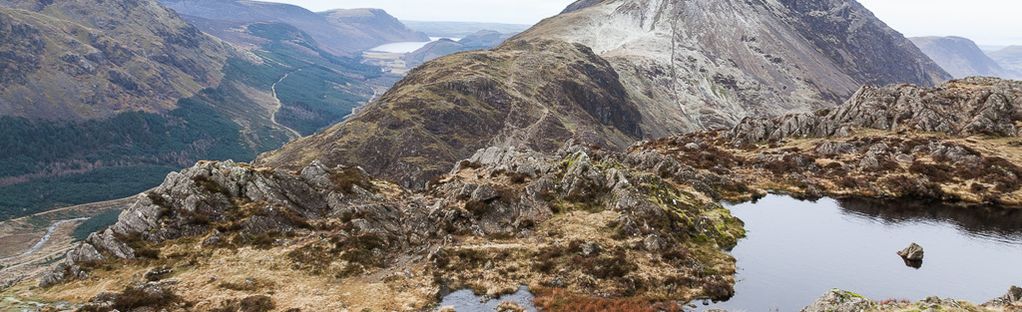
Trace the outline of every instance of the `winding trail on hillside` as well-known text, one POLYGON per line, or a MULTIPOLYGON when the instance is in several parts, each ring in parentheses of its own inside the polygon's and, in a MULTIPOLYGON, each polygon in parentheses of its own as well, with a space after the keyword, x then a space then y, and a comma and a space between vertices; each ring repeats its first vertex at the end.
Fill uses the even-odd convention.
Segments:
POLYGON ((56 230, 61 226, 67 223, 78 222, 84 221, 90 218, 79 218, 64 220, 59 221, 55 222, 48 227, 47 231, 40 239, 40 240, 29 249, 21 255, 23 257, 28 256, 42 249, 45 245, 50 239, 56 230))
POLYGON ((294 139, 301 138, 302 136, 299 132, 291 128, 279 123, 277 120, 277 113, 282 109, 283 105, 281 101, 278 96, 276 89, 277 85, 294 73, 300 72, 303 69, 299 68, 299 69, 289 72, 285 74, 276 82, 271 86, 272 95, 276 103, 276 107, 271 116, 271 122, 275 125, 284 129, 290 132, 294 137, 294 139))

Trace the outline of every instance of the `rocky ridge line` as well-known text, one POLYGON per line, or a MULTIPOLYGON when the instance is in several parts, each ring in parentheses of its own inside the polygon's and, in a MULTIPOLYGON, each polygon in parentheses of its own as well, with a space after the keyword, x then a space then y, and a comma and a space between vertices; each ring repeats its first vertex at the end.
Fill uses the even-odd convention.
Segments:
MULTIPOLYGON (((316 162, 296 173, 225 162, 204 162, 171 176, 159 187, 140 196, 110 229, 94 234, 71 251, 55 269, 39 281, 44 288, 72 280, 90 281, 93 269, 104 262, 144 263, 148 260, 168 260, 159 251, 190 237, 202 248, 278 248, 288 250, 287 256, 298 271, 328 273, 339 278, 369 278, 374 272, 397 268, 415 271, 418 264, 424 267, 422 274, 410 278, 435 290, 469 288, 490 294, 516 290, 522 284, 538 288, 561 289, 585 301, 587 297, 638 298, 636 302, 686 301, 698 298, 725 299, 733 294, 734 261, 721 250, 733 246, 744 233, 740 222, 719 205, 695 189, 675 184, 653 171, 665 159, 644 155, 626 155, 569 144, 553 156, 509 147, 493 147, 482 150, 418 194, 371 178, 358 168, 328 168, 316 162), (392 259, 409 259, 415 266, 392 259)), ((431 303, 436 293, 415 303, 419 306, 431 303)))

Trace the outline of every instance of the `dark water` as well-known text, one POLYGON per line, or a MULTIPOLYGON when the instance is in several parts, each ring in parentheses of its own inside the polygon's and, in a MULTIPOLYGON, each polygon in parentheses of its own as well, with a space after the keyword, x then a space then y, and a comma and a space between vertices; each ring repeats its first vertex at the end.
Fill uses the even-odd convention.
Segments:
POLYGON ((530 293, 526 287, 520 287, 517 292, 492 299, 482 298, 476 295, 470 290, 459 290, 444 296, 440 304, 440 308, 452 307, 458 312, 482 312, 495 311, 499 304, 503 302, 512 302, 517 304, 529 312, 536 312, 537 310, 533 304, 534 296, 530 293))
POLYGON ((843 202, 827 199, 816 202, 805 202, 782 196, 770 196, 756 202, 731 206, 733 214, 745 221, 748 235, 733 251, 739 270, 735 297, 728 301, 710 306, 731 311, 797 311, 834 287, 856 292, 875 299, 902 299, 919 300, 932 295, 964 299, 979 303, 1003 295, 1011 285, 1022 285, 1022 210, 972 209, 906 204, 881 204, 863 201, 843 202), (915 241, 925 248, 925 260, 920 269, 908 267, 895 252, 915 241))

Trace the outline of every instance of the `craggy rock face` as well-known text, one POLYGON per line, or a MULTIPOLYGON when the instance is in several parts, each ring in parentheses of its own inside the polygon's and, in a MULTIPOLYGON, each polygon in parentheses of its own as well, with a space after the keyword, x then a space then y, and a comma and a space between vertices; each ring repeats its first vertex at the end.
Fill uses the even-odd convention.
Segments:
POLYGON ((709 132, 663 139, 634 147, 637 152, 652 149, 672 157, 706 175, 715 175, 725 182, 718 189, 728 196, 742 196, 769 191, 783 192, 806 197, 865 197, 883 199, 901 198, 978 205, 1022 206, 1022 148, 1022 141, 1017 139, 1020 116, 1020 85, 1015 82, 981 78, 952 82, 936 89, 925 89, 907 86, 863 90, 843 107, 814 114, 792 115, 770 119, 747 119, 729 132, 709 132))
POLYGON ((846 136, 850 128, 855 127, 891 131, 939 132, 957 136, 984 135, 1007 137, 1019 136, 1019 123, 1022 119, 1022 82, 989 78, 969 78, 948 82, 936 88, 926 88, 909 85, 901 85, 878 88, 864 87, 842 106, 831 110, 819 111, 813 114, 803 114, 789 115, 771 119, 757 118, 746 118, 728 134, 735 145, 744 145, 767 141, 776 141, 784 138, 846 136))
MULTIPOLYGON (((395 185, 372 179, 358 168, 327 168, 316 162, 298 172, 254 168, 243 164, 208 162, 169 176, 163 185, 141 196, 110 229, 92 235, 40 282, 58 294, 67 287, 60 283, 78 279, 80 284, 100 281, 119 271, 161 265, 142 274, 149 280, 165 279, 201 288, 204 268, 239 252, 269 255, 279 265, 267 270, 302 276, 293 283, 324 279, 331 283, 365 285, 363 292, 373 291, 376 302, 349 302, 347 307, 390 307, 421 308, 435 301, 441 289, 471 288, 481 293, 500 294, 525 285, 551 296, 550 305, 589 301, 598 296, 638 303, 691 300, 698 298, 724 299, 733 295, 734 260, 722 250, 733 247, 744 234, 740 221, 698 190, 664 179, 640 158, 570 144, 553 155, 496 146, 482 150, 418 194, 405 191, 395 185)), ((241 300, 228 294, 167 286, 174 289, 174 306, 217 306, 241 300), (220 303, 200 298, 222 298, 220 303)), ((281 286, 255 278, 241 286, 226 281, 242 277, 222 276, 221 288, 270 289, 281 286)), ((306 309, 288 298, 270 296, 279 308, 289 304, 306 309)))

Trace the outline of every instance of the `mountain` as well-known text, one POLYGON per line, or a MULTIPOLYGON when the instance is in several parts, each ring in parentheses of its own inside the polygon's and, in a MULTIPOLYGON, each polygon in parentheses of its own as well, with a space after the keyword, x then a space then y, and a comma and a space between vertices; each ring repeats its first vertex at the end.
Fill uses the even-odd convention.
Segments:
POLYGON ((468 35, 459 40, 445 39, 441 39, 430 43, 417 50, 407 54, 403 58, 407 67, 414 68, 428 61, 444 56, 459 52, 483 49, 488 49, 496 47, 514 35, 502 33, 495 31, 483 30, 468 35))
POLYGON ((1011 78, 1011 74, 999 65, 984 52, 972 41, 966 38, 958 37, 917 37, 909 39, 939 65, 956 78, 964 78, 970 76, 983 76, 1011 78))
POLYGON ((161 0, 162 4, 174 10, 206 32, 235 43, 247 41, 231 33, 243 25, 260 22, 288 24, 308 34, 325 51, 340 56, 357 56, 358 52, 389 42, 400 41, 429 41, 425 34, 409 30, 397 20, 381 10, 370 9, 338 10, 320 13, 315 13, 298 6, 277 3, 241 0, 161 0))
POLYGON ((363 47, 362 42, 371 43, 370 48, 389 42, 422 42, 431 40, 425 33, 411 30, 394 17, 380 9, 339 9, 319 13, 344 34, 350 34, 350 40, 363 47))
POLYGON ((771 116, 835 106, 864 84, 914 83, 929 86, 951 77, 908 41, 854 1, 756 1, 722 0, 668 1, 609 0, 576 2, 561 14, 543 21, 490 52, 465 53, 434 60, 413 71, 389 92, 344 123, 260 157, 260 163, 278 166, 300 166, 317 159, 333 164, 359 164, 373 174, 411 186, 420 185, 476 149, 498 142, 522 144, 547 152, 554 144, 572 137, 618 149, 634 141, 685 132, 733 126, 746 116, 771 116))
POLYGON ((22 216, 56 207, 126 197, 157 185, 166 174, 204 159, 252 160, 258 153, 276 148, 299 135, 312 133, 347 116, 374 93, 365 82, 381 74, 378 68, 360 64, 357 59, 334 56, 324 50, 307 34, 287 24, 251 23, 236 33, 259 44, 241 49, 203 32, 157 2, 149 0, 90 0, 51 2, 53 1, 0 1, 0 73, 0 147, 7 151, 0 156, 0 219, 22 216))
POLYGON ((1016 72, 1016 78, 1022 79, 1022 46, 1011 46, 989 53, 990 57, 1000 64, 1003 68, 1016 72))
POLYGON ((108 118, 120 112, 132 111, 165 112, 177 107, 177 99, 193 95, 203 88, 215 85, 223 78, 222 68, 228 57, 227 46, 206 36, 171 12, 150 1, 125 2, 107 7, 100 1, 0 1, 0 36, 4 39, 0 45, 3 52, 0 79, 0 115, 36 119, 77 121, 91 119, 108 118))
POLYGON ((583 45, 554 41, 512 41, 493 51, 479 51, 460 53, 418 67, 378 100, 364 107, 344 122, 278 150, 262 155, 262 162, 287 169, 317 160, 332 164, 358 164, 370 172, 400 182, 405 186, 420 187, 430 178, 447 171, 452 164, 488 144, 499 142, 525 145, 544 151, 555 149, 566 139, 576 135, 590 142, 622 148, 643 137, 639 107, 629 97, 612 66, 583 45))
POLYGON ((412 21, 404 20, 403 23, 412 29, 423 32, 432 37, 457 38, 462 38, 478 32, 486 30, 495 31, 502 33, 518 33, 527 30, 531 25, 499 23, 473 22, 455 22, 433 21, 412 21))

